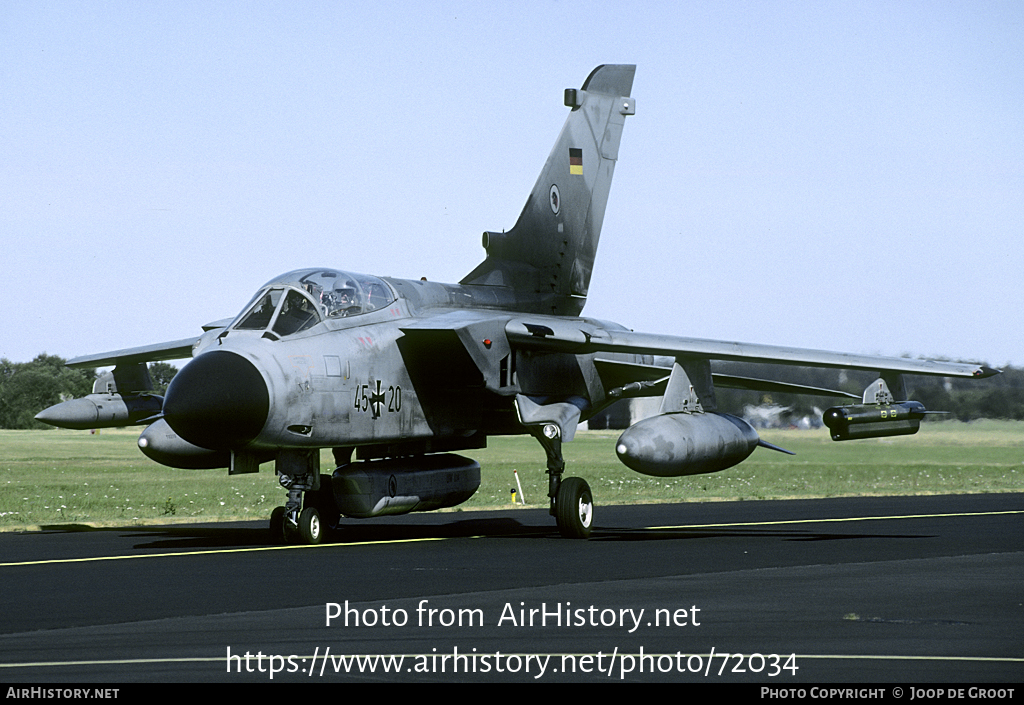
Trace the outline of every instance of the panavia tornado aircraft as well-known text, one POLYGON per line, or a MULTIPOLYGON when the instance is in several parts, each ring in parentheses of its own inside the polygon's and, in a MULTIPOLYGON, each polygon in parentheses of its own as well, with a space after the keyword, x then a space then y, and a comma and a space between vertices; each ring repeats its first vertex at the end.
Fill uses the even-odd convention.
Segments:
POLYGON ((480 485, 480 465, 454 452, 483 448, 490 435, 531 434, 546 452, 550 509, 563 536, 584 538, 591 534, 594 501, 585 479, 565 477, 562 444, 572 440, 578 424, 621 398, 661 396, 660 413, 625 430, 614 449, 625 465, 645 475, 676 476, 715 472, 739 464, 760 445, 772 449, 745 420, 716 410, 715 386, 853 397, 860 403, 829 409, 823 418, 835 440, 915 433, 927 410, 907 397, 903 374, 982 378, 999 372, 980 365, 866 356, 633 332, 618 324, 582 317, 625 118, 635 113, 633 65, 601 65, 577 88, 563 93, 569 115, 513 229, 483 233, 484 261, 457 284, 378 277, 323 267, 291 271, 267 282, 235 318, 209 324, 199 337, 72 359, 71 367, 115 366, 86 397, 49 407, 37 419, 70 429, 147 424, 137 443, 156 462, 179 468, 228 468, 229 474, 257 472, 261 463, 272 461, 288 499, 270 518, 271 531, 276 539, 315 543, 342 517, 362 518, 455 506, 468 499, 480 485), (879 375, 862 396, 713 372, 711 361, 737 361, 870 370, 879 375), (163 398, 154 395, 146 362, 192 357, 174 378, 163 398), (331 447, 337 469, 320 474, 320 450, 331 447))

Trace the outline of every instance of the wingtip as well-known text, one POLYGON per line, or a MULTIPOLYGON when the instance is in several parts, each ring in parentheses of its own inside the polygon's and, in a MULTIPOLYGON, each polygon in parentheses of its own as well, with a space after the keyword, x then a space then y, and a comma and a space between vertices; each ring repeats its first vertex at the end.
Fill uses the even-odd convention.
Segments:
POLYGON ((981 365, 977 371, 975 371, 974 376, 977 378, 986 378, 997 375, 997 374, 1001 374, 1001 370, 989 367, 985 365, 981 365))

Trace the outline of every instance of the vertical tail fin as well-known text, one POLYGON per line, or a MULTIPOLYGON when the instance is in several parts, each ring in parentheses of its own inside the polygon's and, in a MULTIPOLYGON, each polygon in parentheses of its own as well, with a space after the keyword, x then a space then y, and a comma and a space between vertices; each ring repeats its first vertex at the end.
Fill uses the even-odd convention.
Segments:
POLYGON ((635 102, 630 96, 635 70, 635 65, 603 65, 594 69, 581 88, 565 90, 565 104, 572 109, 515 226, 505 233, 485 232, 483 243, 487 253, 486 260, 462 280, 461 284, 503 286, 513 288, 527 310, 564 315, 578 315, 585 303, 625 118, 635 113, 635 102))

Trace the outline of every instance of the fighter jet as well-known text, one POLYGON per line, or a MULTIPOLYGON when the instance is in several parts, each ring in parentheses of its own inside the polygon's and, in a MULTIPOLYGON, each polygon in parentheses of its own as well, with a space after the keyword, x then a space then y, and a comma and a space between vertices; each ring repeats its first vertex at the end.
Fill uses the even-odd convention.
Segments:
POLYGON ((563 92, 569 115, 515 225, 509 230, 483 232, 484 261, 456 284, 382 277, 323 267, 286 272, 264 284, 236 317, 206 325, 197 337, 72 359, 70 367, 114 366, 88 396, 49 407, 37 419, 70 429, 146 424, 137 445, 158 463, 180 468, 227 468, 230 474, 255 472, 271 461, 288 500, 269 519, 274 540, 316 543, 344 517, 362 518, 450 507, 466 501, 479 487, 481 466, 458 452, 482 448, 492 435, 529 434, 538 441, 546 457, 550 511, 564 537, 588 538, 593 526, 594 495, 584 478, 564 477, 563 444, 572 441, 578 425, 617 400, 648 396, 661 397, 660 413, 628 427, 613 448, 623 463, 641 474, 670 477, 722 471, 745 460, 759 446, 775 450, 743 419, 717 410, 715 387, 852 396, 860 403, 828 409, 823 418, 835 441, 915 433, 928 410, 908 399, 903 374, 982 378, 999 372, 981 365, 867 356, 634 332, 618 324, 582 317, 624 123, 635 111, 633 65, 602 65, 593 70, 580 87, 563 92), (861 396, 711 371, 713 360, 870 370, 879 375, 861 396), (160 398, 154 394, 146 362, 190 358, 160 398), (333 449, 334 471, 320 473, 321 449, 333 449))

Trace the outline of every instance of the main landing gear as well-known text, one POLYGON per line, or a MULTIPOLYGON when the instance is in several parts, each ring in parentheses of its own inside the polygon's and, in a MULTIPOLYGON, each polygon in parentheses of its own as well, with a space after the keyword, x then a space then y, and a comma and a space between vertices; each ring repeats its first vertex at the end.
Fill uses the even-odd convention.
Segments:
POLYGON ((547 424, 531 432, 544 448, 547 458, 547 470, 549 481, 550 514, 555 517, 559 531, 564 538, 586 538, 590 536, 593 523, 594 509, 593 496, 587 482, 580 477, 561 478, 565 468, 565 464, 561 449, 561 432, 556 424, 547 424))

